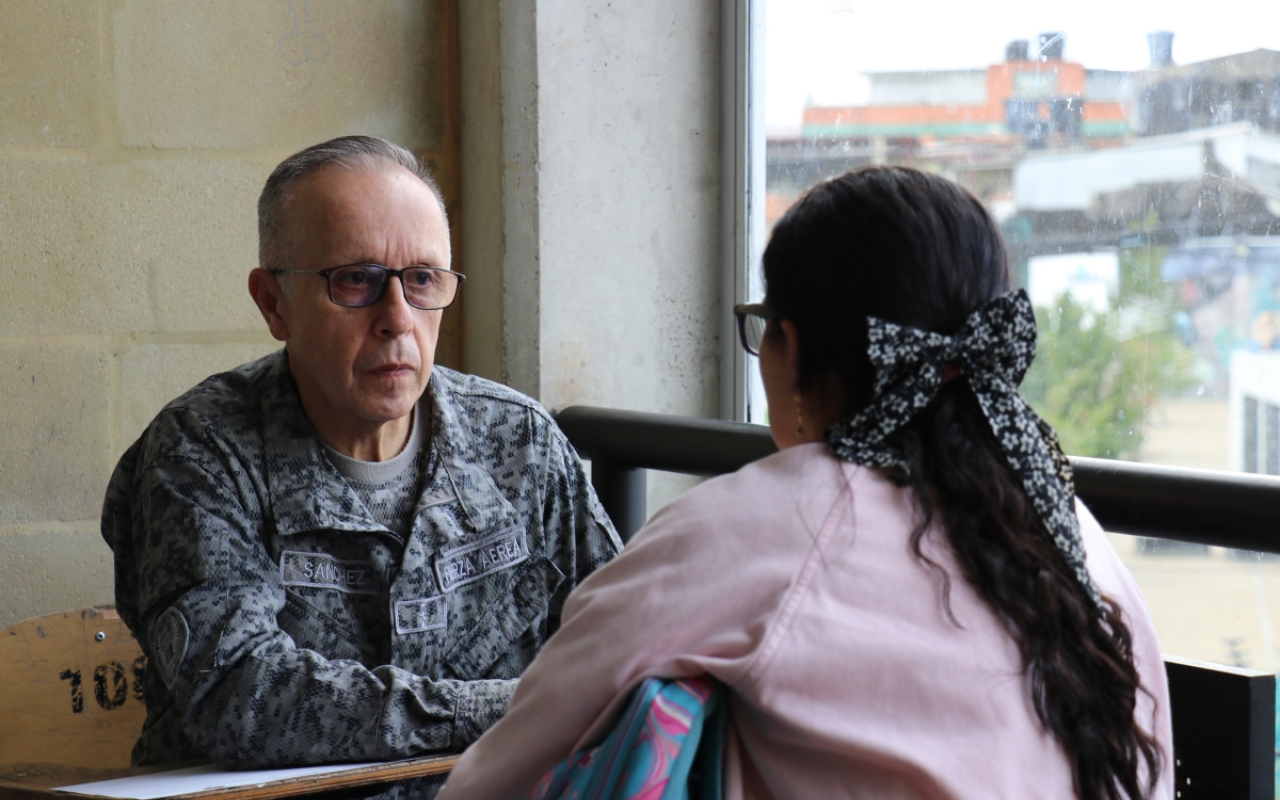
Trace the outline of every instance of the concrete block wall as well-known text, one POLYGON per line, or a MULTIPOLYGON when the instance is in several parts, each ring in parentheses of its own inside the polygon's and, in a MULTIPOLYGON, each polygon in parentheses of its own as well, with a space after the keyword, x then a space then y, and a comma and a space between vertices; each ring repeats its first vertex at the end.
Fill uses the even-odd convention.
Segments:
MULTIPOLYGON (((102 493, 116 459, 165 403, 206 376, 276 349, 245 290, 246 275, 256 262, 255 201, 264 179, 279 160, 308 144, 348 133, 372 133, 400 142, 431 162, 458 218, 456 6, 447 0, 229 0, 215 4, 160 0, 5 0, 0 47, 0 628, 28 617, 114 599, 110 554, 97 531, 102 493)), ((461 308, 446 313, 438 362, 460 365, 461 308)))

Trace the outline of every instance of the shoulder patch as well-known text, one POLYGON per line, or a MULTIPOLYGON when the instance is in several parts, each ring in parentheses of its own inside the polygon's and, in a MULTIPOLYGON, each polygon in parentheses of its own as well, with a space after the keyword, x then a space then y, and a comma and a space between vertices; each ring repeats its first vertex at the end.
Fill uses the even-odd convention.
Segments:
POLYGON ((166 687, 172 690, 181 664, 186 654, 189 642, 190 633, 188 624, 182 612, 175 606, 168 609, 153 623, 150 642, 161 677, 166 687))

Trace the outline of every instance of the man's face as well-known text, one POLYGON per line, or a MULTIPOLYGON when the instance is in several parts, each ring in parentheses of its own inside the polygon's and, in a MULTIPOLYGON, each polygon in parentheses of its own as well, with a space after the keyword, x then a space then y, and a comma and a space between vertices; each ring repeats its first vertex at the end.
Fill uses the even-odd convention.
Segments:
MULTIPOLYGON (((407 417, 425 389, 433 364, 442 312, 415 309, 406 302, 400 278, 390 277, 383 298, 365 309, 339 306, 329 300, 325 278, 290 273, 278 298, 276 323, 267 315, 275 337, 286 341, 292 371, 309 417, 320 431, 355 436, 380 429, 382 424, 407 417)), ((431 190, 408 171, 396 166, 357 171, 330 164, 305 177, 294 189, 285 211, 288 269, 315 271, 357 263, 376 263, 396 270, 417 265, 450 268, 450 244, 444 214, 431 190)))

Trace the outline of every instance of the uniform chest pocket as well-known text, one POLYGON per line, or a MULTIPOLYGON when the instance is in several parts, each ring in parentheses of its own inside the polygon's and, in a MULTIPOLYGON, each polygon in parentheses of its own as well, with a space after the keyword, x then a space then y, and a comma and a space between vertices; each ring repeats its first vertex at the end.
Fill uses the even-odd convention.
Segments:
POLYGON ((489 676, 491 668, 518 645, 523 635, 547 613, 552 597, 565 578, 562 572, 541 554, 529 554, 513 566, 486 574, 448 591, 452 643, 443 656, 444 665, 453 676, 462 679, 478 679, 486 677, 516 678, 518 674, 489 676))
POLYGON ((371 640, 373 634, 363 629, 359 614, 352 613, 351 609, 335 604, 332 597, 315 597, 318 592, 310 591, 311 597, 302 596, 307 590, 298 591, 290 590, 284 608, 277 614, 278 627, 290 636, 298 647, 315 651, 327 658, 357 661, 372 668, 385 661, 385 656, 371 640))
POLYGON ((280 577, 286 591, 287 600, 277 619, 280 628, 291 636, 299 647, 314 650, 327 658, 357 660, 371 667, 386 662, 386 651, 389 644, 386 615, 386 581, 379 566, 368 558, 341 559, 323 552, 282 551, 280 558, 280 577))

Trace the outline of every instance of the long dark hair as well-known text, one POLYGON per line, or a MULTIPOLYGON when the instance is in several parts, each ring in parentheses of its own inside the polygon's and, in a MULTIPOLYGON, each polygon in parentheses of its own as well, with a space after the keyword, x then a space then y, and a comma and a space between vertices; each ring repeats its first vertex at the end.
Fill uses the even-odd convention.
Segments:
MULTIPOLYGON (((1137 799, 1149 795, 1160 773, 1161 754, 1155 739, 1138 726, 1134 714, 1140 684, 1132 655, 1130 632, 1112 600, 1100 612, 1070 569, 1014 474, 965 380, 947 383, 930 403, 900 434, 909 469, 897 478, 911 486, 922 518, 909 543, 917 557, 937 569, 921 551, 920 540, 936 516, 948 536, 964 576, 996 613, 1018 645, 1039 719, 1063 747, 1072 764, 1076 791, 1083 800, 1137 799)), ((999 232, 981 204, 963 189, 942 178, 907 168, 870 168, 846 174, 813 188, 777 223, 763 258, 768 304, 797 328, 800 385, 819 389, 834 379, 847 398, 846 415, 868 404, 875 374, 867 354, 867 316, 946 334, 955 333, 975 309, 1009 289, 1007 258, 999 232)))

